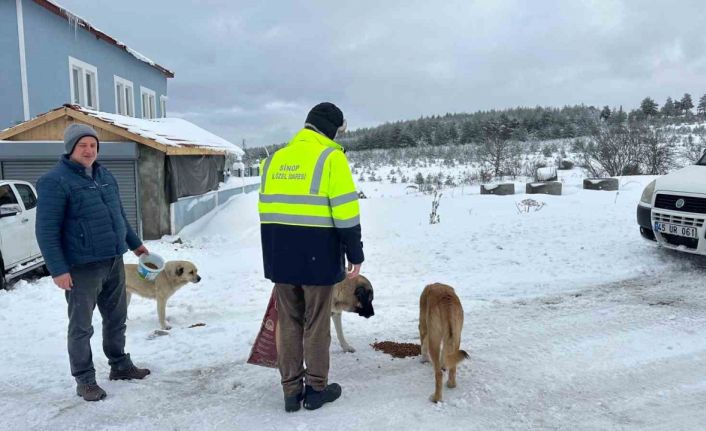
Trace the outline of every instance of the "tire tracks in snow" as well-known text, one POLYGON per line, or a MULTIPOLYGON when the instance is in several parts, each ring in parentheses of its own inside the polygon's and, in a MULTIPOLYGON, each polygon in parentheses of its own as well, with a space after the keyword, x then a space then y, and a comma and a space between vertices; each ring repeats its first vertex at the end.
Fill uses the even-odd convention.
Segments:
POLYGON ((565 428, 582 428, 658 429, 662 426, 700 425, 703 429, 706 416, 682 394, 689 387, 689 400, 706 400, 706 343, 698 337, 706 328, 706 295, 702 287, 703 269, 694 266, 691 271, 672 270, 610 283, 584 287, 572 292, 522 300, 496 300, 479 307, 467 307, 463 344, 471 346, 474 385, 464 393, 470 399, 478 399, 483 404, 507 405, 506 413, 514 416, 518 427, 565 428))

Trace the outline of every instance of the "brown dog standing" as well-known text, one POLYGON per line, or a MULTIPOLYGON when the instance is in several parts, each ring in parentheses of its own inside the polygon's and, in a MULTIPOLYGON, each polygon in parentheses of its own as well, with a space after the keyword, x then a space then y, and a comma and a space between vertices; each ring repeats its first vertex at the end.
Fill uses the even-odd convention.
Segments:
POLYGON ((157 300, 157 306, 159 322, 162 329, 167 330, 171 329, 166 320, 166 304, 168 300, 175 292, 188 283, 197 283, 201 280, 196 267, 192 262, 186 261, 168 261, 163 269, 155 279, 154 281, 145 280, 138 275, 136 264, 125 264, 125 282, 128 306, 130 302, 131 294, 136 294, 141 297, 153 299, 157 300))
POLYGON ((434 402, 442 400, 442 387, 443 373, 442 369, 447 368, 449 372, 447 387, 452 388, 456 387, 456 372, 457 364, 470 356, 464 350, 460 350, 461 334, 464 318, 464 312, 460 301, 453 288, 445 284, 435 283, 425 287, 420 298, 420 307, 419 328, 421 344, 422 361, 425 362, 431 358, 435 374, 435 392, 429 399, 434 402))

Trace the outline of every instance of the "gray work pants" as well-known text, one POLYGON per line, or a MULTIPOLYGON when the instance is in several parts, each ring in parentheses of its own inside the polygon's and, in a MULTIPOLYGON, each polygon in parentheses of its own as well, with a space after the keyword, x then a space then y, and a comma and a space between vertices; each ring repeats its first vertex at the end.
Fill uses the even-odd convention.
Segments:
POLYGON ((123 260, 122 255, 107 260, 72 266, 70 272, 73 283, 73 288, 65 293, 68 306, 68 314, 69 320, 67 341, 71 372, 78 384, 95 383, 95 370, 92 359, 90 340, 94 332, 92 322, 93 312, 97 304, 102 317, 103 350, 112 369, 124 370, 132 365, 129 354, 124 353, 127 309, 123 260))

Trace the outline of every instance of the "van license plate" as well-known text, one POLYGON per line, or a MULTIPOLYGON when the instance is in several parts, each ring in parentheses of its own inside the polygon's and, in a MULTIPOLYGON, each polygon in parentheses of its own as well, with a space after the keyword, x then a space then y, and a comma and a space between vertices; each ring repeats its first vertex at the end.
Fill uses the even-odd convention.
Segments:
POLYGON ((654 225, 655 230, 661 233, 671 234, 674 235, 691 238, 698 238, 697 228, 673 224, 659 222, 655 222, 654 225))

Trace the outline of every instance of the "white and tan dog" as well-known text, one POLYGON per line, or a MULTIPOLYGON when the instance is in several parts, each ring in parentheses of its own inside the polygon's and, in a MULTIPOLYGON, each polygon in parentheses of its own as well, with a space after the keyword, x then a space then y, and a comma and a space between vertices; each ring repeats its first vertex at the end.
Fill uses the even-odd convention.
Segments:
POLYGON ((431 395, 430 400, 436 403, 442 399, 442 389, 443 369, 448 369, 449 374, 447 384, 450 389, 456 387, 456 369, 459 362, 470 357, 464 350, 460 350, 461 337, 464 315, 461 303, 453 288, 445 284, 435 283, 425 287, 420 298, 419 332, 420 332, 422 363, 431 359, 435 375, 435 392, 431 395))
POLYGON ((355 349, 348 344, 343 335, 341 315, 343 311, 356 313, 363 317, 368 318, 374 315, 374 311, 372 303, 373 299, 373 287, 369 280, 361 275, 351 278, 347 278, 335 285, 332 293, 331 306, 331 314, 334 324, 339 342, 342 348, 346 352, 355 352, 355 349))
POLYGON ((196 267, 192 262, 186 261, 168 261, 163 269, 155 279, 154 281, 145 280, 137 274, 137 264, 125 264, 125 281, 128 305, 129 305, 132 293, 145 298, 155 299, 157 302, 157 309, 159 322, 162 329, 167 330, 171 329, 166 320, 166 305, 169 298, 182 287, 189 283, 196 283, 200 282, 201 278, 196 267))

